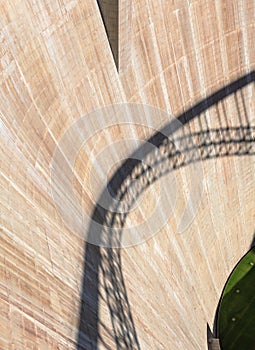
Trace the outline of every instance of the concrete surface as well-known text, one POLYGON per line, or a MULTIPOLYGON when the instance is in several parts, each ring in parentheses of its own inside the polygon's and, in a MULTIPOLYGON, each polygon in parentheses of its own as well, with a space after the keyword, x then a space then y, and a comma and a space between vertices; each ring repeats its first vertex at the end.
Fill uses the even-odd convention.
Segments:
MULTIPOLYGON (((255 90, 254 80, 247 80, 247 84, 198 115, 185 128, 195 134, 214 137, 214 129, 221 129, 222 141, 217 158, 203 157, 205 150, 201 149, 204 191, 200 207, 188 229, 181 235, 176 232, 189 190, 189 166, 181 167, 173 172, 178 194, 173 214, 160 231, 144 243, 133 247, 110 251, 86 246, 83 237, 69 229, 58 214, 52 197, 50 169, 54 150, 64 133, 73 123, 94 110, 116 103, 140 103, 157 107, 176 117, 214 92, 255 70, 255 3, 249 0, 189 1, 158 1, 133 0, 130 36, 131 50, 120 49, 130 53, 129 62, 118 74, 107 39, 98 6, 97 1, 13 0, 0 2, 0 56, 1 169, 0 342, 1 349, 153 349, 207 349, 207 322, 212 330, 217 305, 226 280, 236 263, 249 248, 254 236, 255 164, 254 160, 255 90), (93 329, 82 325, 81 298, 88 299, 91 323, 97 326, 93 329), (235 136, 240 139, 234 154, 229 155, 224 140, 230 137, 233 148, 235 136), (84 260, 92 264, 84 266, 84 260), (113 267, 115 261, 122 263, 113 267)), ((90 173, 95 158, 110 144, 127 139, 130 135, 123 125, 115 125, 95 135, 80 151, 73 166, 75 192, 87 213, 92 215, 96 201, 91 199, 90 180, 97 184, 101 171, 90 173)), ((126 225, 133 225, 149 217, 162 191, 168 191, 170 197, 173 189, 162 188, 162 177, 140 195, 138 208, 130 213, 126 225)), ((132 138, 147 140, 153 132, 145 127, 133 125, 132 138)), ((116 149, 124 159, 136 149, 127 145, 116 149)), ((119 162, 106 175, 109 180, 119 166, 119 162)), ((105 188, 98 186, 95 193, 100 194, 105 188)))

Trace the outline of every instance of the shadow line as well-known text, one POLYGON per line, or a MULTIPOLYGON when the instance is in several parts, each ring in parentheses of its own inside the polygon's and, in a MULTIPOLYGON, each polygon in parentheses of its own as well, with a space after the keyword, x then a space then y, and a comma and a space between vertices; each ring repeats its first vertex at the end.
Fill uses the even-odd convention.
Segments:
MULTIPOLYGON (((244 98, 242 96, 241 89, 255 81, 255 71, 240 78, 206 98, 192 107, 152 136, 147 141, 161 150, 160 154, 149 153, 147 149, 142 146, 130 156, 115 173, 109 182, 104 192, 109 190, 114 198, 118 197, 125 202, 127 208, 131 208, 134 202, 140 194, 144 190, 159 178, 173 170, 186 166, 197 161, 228 156, 248 156, 255 154, 254 143, 254 126, 249 125, 249 118, 244 98), (181 125, 188 125, 196 117, 199 123, 199 131, 181 135, 179 139, 183 149, 177 150, 173 142, 169 141, 168 137, 178 131, 181 125), (229 126, 224 110, 224 99, 233 94, 236 104, 236 111, 241 124, 235 127, 229 126), (213 105, 217 111, 220 103, 224 113, 218 113, 220 127, 216 129, 209 129, 205 113, 213 105), (136 179, 141 179, 142 187, 130 191, 132 185, 128 184, 131 177, 134 172, 138 174, 136 179), (137 154, 143 152, 144 156, 152 159, 152 167, 145 168, 144 163, 137 160, 137 154), (196 146, 200 153, 201 158, 197 159, 192 144, 188 144, 190 139, 196 139, 196 146), (241 93, 242 108, 240 108, 240 101, 237 97, 237 92, 241 93), (161 164, 165 164, 164 171, 158 170, 161 164)), ((91 350, 98 349, 98 342, 105 342, 99 333, 99 326, 106 327, 99 318, 99 300, 104 297, 100 295, 100 287, 104 289, 111 318, 112 326, 108 333, 113 333, 112 342, 116 345, 116 349, 140 349, 139 343, 125 285, 122 269, 121 258, 121 250, 117 248, 105 248, 86 243, 84 257, 83 276, 79 322, 79 327, 77 339, 77 349, 91 350), (101 273, 104 278, 101 286, 99 277, 101 273)), ((113 205, 107 209, 103 208, 99 205, 95 207, 92 217, 92 222, 99 222, 102 226, 102 242, 108 240, 110 246, 116 246, 117 241, 121 239, 121 228, 125 225, 126 215, 117 213, 113 205), (111 228, 116 226, 120 228, 119 237, 111 237, 111 228)), ((88 233, 89 237, 93 235, 93 225, 91 225, 88 233)), ((113 349, 112 346, 104 343, 105 349, 113 349)))

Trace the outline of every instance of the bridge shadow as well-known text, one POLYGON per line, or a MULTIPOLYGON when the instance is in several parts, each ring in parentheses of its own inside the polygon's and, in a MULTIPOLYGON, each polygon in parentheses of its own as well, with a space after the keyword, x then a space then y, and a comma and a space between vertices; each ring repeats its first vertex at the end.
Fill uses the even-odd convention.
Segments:
MULTIPOLYGON (((186 166, 197 161, 230 156, 249 156, 255 154, 254 141, 255 126, 250 125, 249 117, 242 89, 255 81, 255 70, 216 92, 198 103, 177 118, 178 122, 174 121, 165 126, 148 140, 157 149, 161 149, 161 153, 156 155, 154 151, 147 153, 145 149, 143 154, 151 159, 153 166, 146 168, 143 162, 137 160, 136 154, 143 146, 126 160, 109 181, 105 190, 110 190, 113 197, 118 197, 126 201, 127 207, 131 208, 137 198, 144 190, 161 177, 176 169, 186 166), (230 126, 223 107, 219 112, 219 107, 230 94, 234 97, 239 122, 238 126, 230 126), (212 106, 216 107, 219 128, 210 129, 205 112, 212 106), (182 149, 176 148, 174 143, 167 138, 179 130, 180 125, 187 125, 187 133, 178 136, 182 149), (133 195, 129 195, 132 182, 127 181, 134 173, 138 174, 135 179, 142 185, 132 191, 133 195), (196 118, 199 126, 197 132, 192 132, 189 128, 189 122, 196 118), (196 150, 199 150, 199 160, 194 150, 194 145, 189 143, 189 139, 196 139, 196 150), (241 96, 241 103, 237 96, 238 91, 241 96)), ((77 343, 77 349, 92 350, 97 350, 100 342, 106 349, 113 350, 112 345, 106 344, 99 331, 100 326, 113 337, 108 339, 118 350, 135 349, 139 350, 140 346, 126 290, 121 261, 121 250, 117 248, 104 248, 86 242, 84 256, 83 277, 77 343), (99 309, 100 299, 107 303, 113 328, 108 329, 99 318, 99 309), (104 289, 104 295, 99 291, 104 289)), ((121 238, 121 228, 125 225, 126 213, 119 214, 117 210, 112 211, 111 202, 108 209, 102 208, 99 204, 95 207, 91 222, 99 222, 102 226, 102 241, 108 240, 108 246, 117 246, 121 238), (120 228, 118 237, 112 237, 110 229, 116 226, 120 228)), ((93 225, 90 225, 88 237, 93 236, 93 225)))

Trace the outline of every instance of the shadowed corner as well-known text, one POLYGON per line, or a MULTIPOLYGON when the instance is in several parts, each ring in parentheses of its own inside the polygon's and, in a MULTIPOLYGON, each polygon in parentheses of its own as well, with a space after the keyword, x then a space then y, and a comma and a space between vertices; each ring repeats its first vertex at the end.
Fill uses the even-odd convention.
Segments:
MULTIPOLYGON (((113 331, 112 339, 115 343, 118 350, 131 349, 136 350, 140 348, 127 296, 121 265, 121 254, 120 249, 103 248, 86 243, 84 255, 84 261, 83 276, 77 345, 77 349, 85 350, 97 350, 99 341, 107 349, 111 350, 114 348, 104 343, 99 334, 99 325, 104 326, 99 318, 99 302, 100 296, 99 273, 103 274, 104 281, 102 286, 106 293, 108 306, 111 318, 113 331)), ((234 94, 240 121, 241 117, 236 96, 237 91, 255 80, 255 71, 250 73, 216 92, 179 116, 178 120, 184 125, 196 117, 201 121, 201 130, 195 135, 200 137, 199 146, 202 160, 228 156, 240 156, 253 154, 252 144, 253 140, 253 129, 249 124, 248 118, 244 107, 244 121, 238 126, 239 134, 235 128, 226 127, 213 130, 209 128, 202 113, 215 104, 216 105, 230 94, 234 94)), ((125 162, 115 174, 107 185, 111 193, 115 194, 125 178, 130 175, 134 168, 140 164, 130 160, 125 162)), ((162 145, 166 135, 174 131, 173 125, 167 125, 162 130, 151 137, 148 141, 158 147, 162 145)), ((213 333, 207 325, 207 333, 208 349, 213 350, 219 349, 219 343, 216 337, 217 311, 213 333)), ((96 205, 92 219, 104 226, 107 211, 96 205)), ((174 160, 171 170, 180 167, 174 160)), ((183 149, 183 152, 191 152, 190 162, 194 161, 192 157, 192 151, 183 149)), ((228 121, 223 112, 223 120, 228 121)), ((178 155, 169 154, 174 159, 178 155)), ((88 234, 93 234, 91 227, 88 234)), ((255 235, 252 244, 255 244, 255 235)), ((180 166, 190 164, 188 162, 180 166)))
POLYGON ((208 324, 207 322, 207 340, 208 350, 221 350, 219 341, 212 332, 209 325, 208 324))
POLYGON ((105 29, 108 40, 112 53, 115 64, 118 71, 119 71, 119 0, 113 0, 109 1, 105 0, 97 0, 97 2, 105 29))
POLYGON ((255 247, 255 233, 254 231, 253 239, 251 243, 250 248, 251 248, 255 247))

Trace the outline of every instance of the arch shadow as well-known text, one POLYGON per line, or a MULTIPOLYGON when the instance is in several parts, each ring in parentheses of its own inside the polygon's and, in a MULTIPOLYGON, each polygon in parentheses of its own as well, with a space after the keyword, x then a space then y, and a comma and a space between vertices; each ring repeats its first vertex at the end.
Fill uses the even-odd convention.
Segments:
MULTIPOLYGON (((135 192, 135 196, 137 196, 159 178, 174 170, 198 161, 194 152, 194 148, 187 142, 191 138, 196 138, 201 160, 230 156, 249 156, 255 154, 254 141, 254 134, 255 128, 250 123, 244 96, 242 89, 255 81, 255 70, 240 78, 207 97, 183 113, 174 121, 165 126, 146 141, 158 148, 163 146, 163 153, 161 159, 157 159, 154 164, 156 168, 162 163, 167 162, 164 172, 157 172, 157 177, 152 174, 153 169, 149 168, 145 169, 142 163, 136 159, 136 150, 122 165, 112 177, 102 195, 103 197, 105 191, 110 189, 113 198, 121 193, 122 199, 128 192, 129 188, 122 186, 125 180, 129 178, 133 172, 137 170, 137 178, 142 180, 143 185, 139 192, 135 192), (196 118, 200 129, 194 133, 189 130, 188 139, 182 143, 186 146, 181 150, 177 150, 167 137, 176 132, 183 125, 187 125, 196 118), (236 127, 230 126, 223 108, 223 113, 219 113, 219 105, 224 105, 224 101, 230 95, 234 96, 239 123, 236 127), (206 111, 215 106, 220 127, 214 130, 208 126, 206 111), (241 99, 236 96, 240 93, 241 99)), ((139 343, 125 285, 121 261, 121 250, 117 248, 105 248, 86 243, 84 255, 83 276, 77 342, 77 349, 90 350, 96 350, 100 341, 106 349, 114 349, 105 343, 99 332, 99 327, 107 328, 99 318, 99 299, 104 299, 108 306, 111 318, 112 328, 108 333, 113 333, 113 341, 118 349, 140 349, 139 343), (106 299, 100 292, 100 286, 104 289, 106 299), (99 278, 101 273, 103 277, 103 283, 99 278)), ((102 224, 102 239, 111 239, 110 231, 117 221, 123 227, 126 219, 125 215, 119 215, 98 205, 94 209, 91 220, 102 224)), ((129 199, 128 205, 130 209, 135 201, 135 197, 129 199)), ((93 228, 91 224, 88 235, 93 235, 93 228)), ((146 154, 146 149, 144 154, 154 158, 156 154, 146 154)), ((182 135, 181 141, 185 140, 186 135, 182 135)), ((119 238, 121 241, 121 229, 119 238)), ((141 152, 141 148, 137 151, 141 152)))

